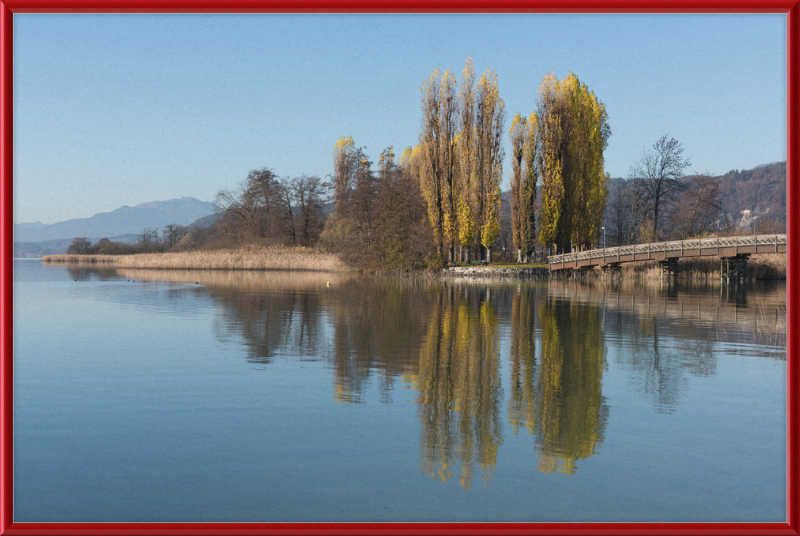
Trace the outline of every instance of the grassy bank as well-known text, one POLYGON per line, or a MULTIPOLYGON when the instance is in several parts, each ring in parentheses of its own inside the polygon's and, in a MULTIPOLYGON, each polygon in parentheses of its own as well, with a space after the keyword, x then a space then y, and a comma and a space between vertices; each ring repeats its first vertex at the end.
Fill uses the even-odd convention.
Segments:
POLYGON ((246 246, 238 249, 226 249, 222 250, 143 254, 111 256, 107 255, 54 255, 43 257, 42 263, 99 264, 121 268, 186 270, 184 269, 207 270, 296 270, 330 272, 344 272, 350 269, 334 255, 320 252, 310 248, 273 246, 265 247, 246 246))

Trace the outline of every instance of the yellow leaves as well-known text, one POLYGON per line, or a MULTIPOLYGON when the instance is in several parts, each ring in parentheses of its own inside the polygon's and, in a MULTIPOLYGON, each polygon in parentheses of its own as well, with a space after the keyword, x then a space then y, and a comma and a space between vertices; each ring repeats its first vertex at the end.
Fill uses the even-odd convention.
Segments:
POLYGON ((500 231, 499 205, 500 201, 500 189, 497 185, 488 197, 484 217, 484 222, 481 231, 481 243, 487 248, 492 246, 496 241, 499 235, 500 231))
POLYGON ((347 137, 342 137, 335 143, 334 154, 345 152, 349 149, 354 148, 354 142, 352 136, 345 136, 347 137))
POLYGON ((458 208, 457 212, 458 216, 458 233, 459 243, 464 247, 469 247, 475 237, 474 221, 473 221, 471 205, 464 199, 462 198, 458 200, 458 208))
POLYGON ((516 131, 520 129, 524 129, 526 124, 527 120, 526 118, 521 116, 521 115, 518 111, 512 120, 511 126, 509 130, 509 135, 516 131))
POLYGON ((463 79, 474 78, 474 63, 472 57, 467 57, 464 70, 462 72, 463 79))
POLYGON ((442 215, 443 217, 442 227, 443 229, 443 236, 446 243, 452 243, 455 237, 455 231, 456 223, 455 219, 452 214, 448 211, 444 211, 442 215))

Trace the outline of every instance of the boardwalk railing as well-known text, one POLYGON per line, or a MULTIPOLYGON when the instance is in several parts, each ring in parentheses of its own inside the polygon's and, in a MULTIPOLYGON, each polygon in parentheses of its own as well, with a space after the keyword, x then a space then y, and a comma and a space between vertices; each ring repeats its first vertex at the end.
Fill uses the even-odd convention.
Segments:
POLYGON ((645 260, 662 260, 685 257, 710 256, 731 257, 743 254, 776 253, 786 253, 786 234, 780 235, 751 235, 696 239, 622 246, 558 255, 551 255, 548 260, 551 270, 597 266, 645 260))

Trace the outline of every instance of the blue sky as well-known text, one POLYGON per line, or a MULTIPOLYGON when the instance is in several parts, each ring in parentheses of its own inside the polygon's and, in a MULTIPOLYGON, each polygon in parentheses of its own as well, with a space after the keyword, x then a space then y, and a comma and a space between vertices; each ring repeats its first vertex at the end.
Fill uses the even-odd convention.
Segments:
MULTIPOLYGON (((211 202, 218 189, 235 187, 252 168, 269 167, 282 176, 331 174, 333 145, 340 136, 351 135, 375 162, 382 149, 393 144, 396 153, 417 142, 421 116, 419 86, 437 66, 460 72, 468 55, 473 57, 477 74, 494 67, 509 120, 517 110, 527 115, 535 108, 537 88, 548 70, 561 77, 572 70, 607 107, 612 134, 605 154, 606 170, 614 177, 626 176, 630 167, 656 139, 665 133, 681 141, 695 171, 716 174, 786 159, 786 24, 784 14, 632 15, 290 15, 215 15, 15 14, 14 25, 14 222, 54 223, 144 202, 188 196, 211 202)), ((503 188, 507 188, 510 165, 506 160, 503 188)))

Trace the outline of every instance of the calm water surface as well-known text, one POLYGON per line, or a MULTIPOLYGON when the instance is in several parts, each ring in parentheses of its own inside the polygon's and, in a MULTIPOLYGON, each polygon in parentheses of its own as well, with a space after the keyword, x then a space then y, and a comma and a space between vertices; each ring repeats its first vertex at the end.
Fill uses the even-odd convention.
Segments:
POLYGON ((428 281, 319 274, 151 271, 69 268, 20 259, 14 264, 14 521, 785 521, 786 363, 784 339, 774 328, 785 320, 785 285, 727 286, 594 285, 474 280, 428 281))

